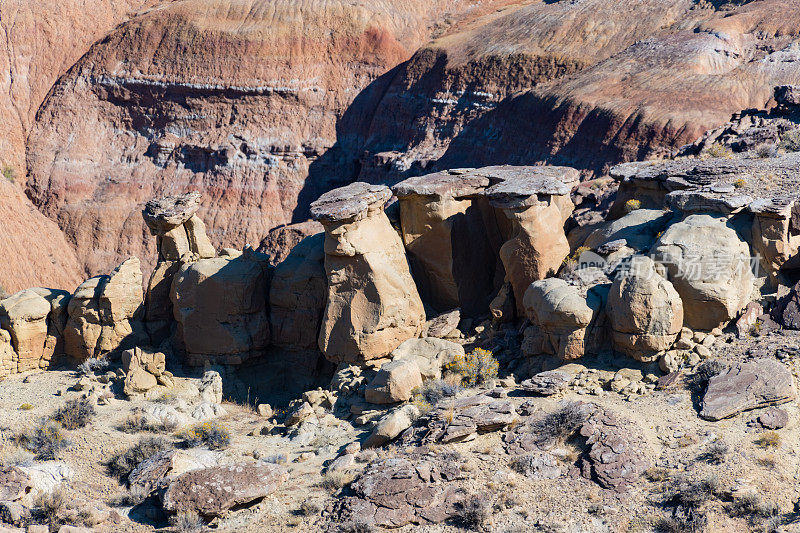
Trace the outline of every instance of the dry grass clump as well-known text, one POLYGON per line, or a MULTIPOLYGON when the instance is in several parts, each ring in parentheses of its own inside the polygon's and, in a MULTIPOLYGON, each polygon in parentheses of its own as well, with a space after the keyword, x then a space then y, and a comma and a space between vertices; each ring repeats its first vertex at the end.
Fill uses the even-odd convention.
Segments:
POLYGON ((587 414, 582 408, 581 403, 575 402, 567 405, 552 413, 548 414, 541 419, 534 422, 531 429, 537 434, 538 440, 541 443, 557 441, 564 441, 573 435, 587 419, 587 414))
POLYGON ((474 495, 457 504, 456 513, 454 520, 458 525, 466 529, 478 531, 483 530, 489 523, 491 519, 491 508, 485 496, 474 495))
POLYGON ((192 448, 205 445, 208 449, 213 450, 221 449, 227 447, 231 441, 231 433, 225 426, 215 421, 208 421, 196 425, 183 431, 178 435, 182 440, 184 446, 192 448))
POLYGON ((182 512, 170 518, 170 524, 174 529, 176 533, 198 533, 206 529, 206 524, 198 514, 190 511, 191 512, 182 512))
POLYGON ((352 482, 355 478, 355 474, 350 472, 338 471, 333 471, 325 474, 319 484, 319 486, 326 490, 333 492, 341 489, 352 482))
POLYGON ((60 424, 52 419, 44 418, 39 421, 36 425, 17 436, 16 441, 23 448, 33 453, 36 459, 43 460, 53 460, 57 459, 63 450, 70 446, 70 442, 64 433, 60 424))
POLYGON ((51 418, 56 421, 62 424, 65 429, 72 430, 86 427, 97 412, 91 402, 88 398, 68 400, 64 406, 55 411, 51 418))
POLYGON ((164 437, 144 437, 136 444, 130 448, 114 455, 107 463, 107 467, 111 475, 120 479, 125 479, 137 466, 157 453, 170 449, 174 447, 173 443, 164 437))
POLYGON ((755 443, 762 448, 766 449, 775 448, 780 448, 782 441, 781 437, 776 431, 768 431, 759 436, 755 443))

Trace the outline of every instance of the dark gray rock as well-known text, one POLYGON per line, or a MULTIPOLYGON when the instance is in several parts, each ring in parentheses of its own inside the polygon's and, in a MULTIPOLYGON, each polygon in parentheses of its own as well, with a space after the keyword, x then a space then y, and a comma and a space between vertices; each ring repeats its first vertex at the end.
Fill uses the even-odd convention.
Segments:
POLYGON ((544 396, 548 396, 556 394, 566 389, 572 380, 574 376, 571 374, 557 370, 552 370, 539 373, 521 383, 521 387, 524 391, 544 396))
POLYGON ((33 483, 29 475, 20 469, 15 467, 0 468, 0 501, 15 501, 21 498, 33 488, 33 483))
POLYGON ((392 195, 391 189, 382 185, 373 185, 362 182, 356 182, 346 186, 335 189, 324 194, 310 205, 312 218, 320 221, 339 222, 356 219, 371 208, 382 208, 392 195))
POLYGON ((189 220, 199 209, 201 196, 200 192, 189 192, 184 194, 175 196, 168 196, 152 200, 146 203, 142 213, 145 222, 151 230, 157 233, 165 233, 189 220))
POLYGON ((579 171, 569 167, 543 166, 535 166, 533 167, 520 167, 514 176, 499 182, 486 190, 484 194, 494 206, 510 208, 530 206, 538 202, 538 195, 569 195, 573 187, 579 183, 579 171))
POLYGON ((460 309, 455 309, 451 311, 440 315, 426 322, 423 332, 423 337, 428 337, 441 338, 445 337, 451 333, 458 327, 461 317, 460 309))
POLYGON ((759 415, 758 420, 759 424, 766 429, 775 430, 784 428, 788 424, 789 418, 788 412, 783 409, 776 407, 772 407, 767 409, 759 415))
POLYGON ((702 402, 701 418, 714 421, 732 417, 744 411, 784 403, 796 399, 796 391, 793 377, 788 368, 774 359, 764 358, 737 364, 724 372, 711 378, 702 402))
POLYGON ((604 488, 619 492, 623 492, 631 488, 639 479, 648 466, 643 449, 646 443, 632 422, 620 418, 610 411, 597 407, 580 429, 580 434, 587 438, 586 443, 590 448, 583 461, 583 472, 585 477, 593 479, 604 488))
POLYGON ((436 173, 407 179, 392 187, 392 191, 399 198, 415 195, 426 196, 434 196, 442 198, 462 198, 476 195, 489 186, 489 179, 483 176, 467 173, 454 173, 450 171, 444 171, 436 173))

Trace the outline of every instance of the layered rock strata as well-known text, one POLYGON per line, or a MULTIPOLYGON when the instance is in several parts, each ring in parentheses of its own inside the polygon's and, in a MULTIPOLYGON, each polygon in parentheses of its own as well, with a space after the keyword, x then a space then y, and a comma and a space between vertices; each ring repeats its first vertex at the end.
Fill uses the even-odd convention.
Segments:
POLYGON ((357 183, 325 193, 311 205, 312 216, 323 224, 325 231, 325 266, 328 283, 327 302, 319 337, 319 347, 328 359, 335 362, 361 362, 386 356, 404 341, 420 334, 425 324, 425 315, 423 305, 408 266, 402 241, 384 213, 384 206, 391 196, 389 187, 357 183))

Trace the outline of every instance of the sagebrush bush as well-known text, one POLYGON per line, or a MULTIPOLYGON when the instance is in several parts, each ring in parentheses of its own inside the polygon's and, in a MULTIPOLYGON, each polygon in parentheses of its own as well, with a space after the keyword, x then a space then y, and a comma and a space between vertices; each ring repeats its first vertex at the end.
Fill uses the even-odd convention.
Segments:
POLYGON ((125 433, 134 434, 147 432, 156 433, 170 433, 178 429, 178 422, 170 419, 162 419, 156 422, 141 414, 134 414, 127 417, 116 429, 125 433))
POLYGON ((554 412, 546 415, 532 424, 532 430, 537 436, 537 440, 541 443, 564 440, 573 435, 587 419, 587 414, 582 408, 581 404, 576 402, 568 404, 554 412))
POLYGON ((456 514, 454 518, 458 525, 467 529, 474 530, 482 530, 489 522, 491 515, 491 507, 485 497, 476 495, 468 498, 457 505, 456 514))
POLYGON ((722 158, 732 158, 733 154, 732 150, 727 146, 715 143, 709 148, 707 152, 711 157, 722 158))
POLYGON ((17 442, 23 448, 33 453, 36 459, 43 460, 54 460, 58 458, 63 450, 70 446, 70 442, 65 435, 61 426, 58 422, 47 418, 43 418, 34 427, 27 430, 17 436, 17 442))
POLYGON ((73 430, 85 427, 91 420, 96 413, 96 411, 91 401, 87 398, 68 400, 64 406, 55 411, 51 418, 60 423, 66 429, 73 430))
POLYGON ((795 129, 788 132, 782 137, 779 147, 787 152, 796 152, 800 151, 800 129, 795 129))
POLYGON ((170 524, 177 533, 197 533, 205 530, 206 526, 205 523, 197 513, 189 511, 191 512, 182 512, 170 518, 170 524))
POLYGON ((759 438, 755 441, 757 445, 765 449, 774 448, 780 448, 782 441, 780 434, 774 431, 768 431, 759 436, 759 438))
POLYGON ((173 443, 167 439, 159 436, 160 437, 145 437, 141 439, 133 446, 125 451, 119 452, 111 457, 107 464, 107 467, 111 475, 120 479, 124 479, 142 462, 159 452, 170 449, 174 447, 173 443))
POLYGON ((776 146, 772 144, 766 143, 762 143, 755 147, 755 151, 756 155, 760 158, 771 158, 777 154, 776 146))
POLYGON ((721 464, 725 461, 730 451, 730 447, 724 442, 719 441, 712 443, 700 457, 704 461, 714 464, 721 464))
POLYGON ((460 385, 452 383, 440 379, 426 382, 424 385, 413 390, 412 403, 417 406, 421 413, 423 414, 431 409, 442 400, 449 397, 455 397, 462 389, 460 385))
POLYGON ((144 502, 150 495, 148 489, 142 485, 133 485, 130 489, 111 499, 110 505, 118 507, 134 507, 144 502))
POLYGON ((78 374, 82 376, 86 376, 105 370, 109 367, 109 361, 105 359, 89 358, 78 366, 77 369, 78 374))
POLYGON ((630 213, 641 208, 641 201, 637 199, 628 199, 624 205, 624 209, 626 213, 630 213))
POLYGON ((329 491, 336 491, 351 483, 355 479, 355 475, 351 472, 339 471, 333 471, 325 474, 320 482, 319 486, 329 491))
POLYGON ((462 383, 468 386, 475 386, 483 384, 498 376, 499 365, 498 361, 494 358, 491 351, 480 348, 477 348, 463 356, 459 355, 450 363, 446 366, 447 370, 454 373, 462 376, 462 383))
POLYGON ((40 494, 34 502, 33 512, 33 516, 38 522, 47 523, 51 530, 55 530, 61 520, 61 516, 66 508, 67 500, 67 496, 64 490, 60 486, 53 491, 40 494))
POLYGON ((185 447, 196 447, 204 445, 211 450, 221 449, 227 447, 231 441, 231 435, 228 429, 223 425, 215 421, 208 421, 196 425, 183 431, 179 435, 185 447))
POLYGON ((16 169, 12 166, 7 164, 3 164, 1 170, 3 177, 9 181, 9 182, 14 183, 16 179, 16 169))

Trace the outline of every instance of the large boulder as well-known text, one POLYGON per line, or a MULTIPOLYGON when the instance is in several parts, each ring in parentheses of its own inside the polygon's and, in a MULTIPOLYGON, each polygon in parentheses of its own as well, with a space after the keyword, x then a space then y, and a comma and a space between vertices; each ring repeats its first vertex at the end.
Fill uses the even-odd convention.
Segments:
POLYGON ((589 235, 582 245, 596 251, 604 244, 625 239, 628 247, 640 252, 646 252, 657 239, 657 235, 665 229, 674 215, 671 213, 653 209, 636 209, 618 219, 603 224, 589 235))
POLYGON ((130 258, 117 267, 110 275, 91 278, 80 285, 76 290, 68 304, 68 319, 64 332, 66 353, 75 360, 83 360, 94 357, 100 357, 111 351, 128 349, 134 346, 147 343, 147 336, 141 321, 143 309, 143 281, 139 258, 130 258))
POLYGON ((275 267, 270 288, 270 313, 273 344, 285 347, 304 349, 316 349, 319 329, 325 307, 327 282, 324 265, 324 235, 319 233, 304 239, 294 247, 285 259, 275 267))
POLYGON ((420 369, 414 361, 406 359, 400 359, 383 365, 365 390, 365 399, 369 402, 379 404, 389 404, 409 400, 412 395, 412 391, 423 384, 420 369))
POLYGON ((225 511, 239 505, 247 504, 273 493, 288 477, 288 473, 284 466, 268 463, 257 463, 212 467, 189 471, 176 477, 168 486, 162 497, 162 505, 165 510, 172 513, 193 512, 206 517, 218 516, 225 511))
POLYGON ((404 342, 391 353, 392 361, 405 360, 413 361, 420 370, 423 380, 437 379, 441 377, 443 367, 458 357, 465 355, 464 347, 458 343, 438 338, 427 337, 410 339, 404 342))
POLYGON ((11 335, 7 330, 0 329, 0 379, 5 378, 12 374, 17 373, 17 355, 13 348, 11 337, 11 335))
POLYGON ((419 336, 425 323, 425 312, 414 281, 411 276, 401 240, 384 212, 384 205, 392 195, 387 187, 358 182, 326 193, 313 203, 311 209, 312 215, 325 226, 325 267, 328 280, 327 303, 319 336, 319 347, 328 359, 334 362, 361 362, 386 356, 405 340, 419 336))
POLYGON ((25 289, 0 302, 0 326, 10 333, 13 348, 17 355, 17 372, 23 372, 39 368, 44 356, 48 332, 47 318, 51 311, 50 303, 44 298, 31 289, 25 289))
POLYGON ((785 403, 796 398, 797 394, 792 373, 788 368, 776 360, 769 357, 737 364, 710 379, 702 401, 701 418, 714 421, 732 417, 741 412, 767 406, 785 403))
POLYGON ((579 175, 575 169, 564 167, 522 167, 518 174, 488 188, 484 193, 493 207, 500 210, 511 222, 513 227, 511 236, 500 249, 500 256, 506 271, 506 278, 512 285, 518 314, 524 314, 523 296, 532 282, 544 279, 557 272, 571 250, 563 226, 575 208, 569 196, 572 186, 577 184, 579 175))
POLYGON ((667 267, 669 279, 680 296, 684 309, 684 324, 693 329, 708 331, 725 324, 737 316, 750 300, 753 289, 753 274, 751 268, 749 247, 722 218, 705 214, 689 215, 681 222, 671 225, 654 245, 654 258, 667 267))
POLYGON ((644 256, 635 256, 627 268, 620 273, 612 284, 608 297, 607 312, 612 332, 612 343, 614 348, 638 360, 644 360, 670 348, 681 331, 684 318, 684 310, 680 296, 671 283, 662 276, 653 260, 644 256))
POLYGON ((480 194, 490 183, 489 179, 478 172, 454 170, 410 178, 394 186, 392 190, 399 200, 403 242, 408 252, 413 274, 424 301, 438 311, 444 311, 459 307, 468 316, 479 316, 485 312, 495 287, 499 241, 499 231, 492 211, 485 199, 480 194))
POLYGON ((198 258, 210 258, 215 256, 216 252, 207 235, 205 225, 199 217, 195 214, 199 208, 201 196, 199 192, 190 192, 175 196, 167 196, 152 200, 146 203, 142 213, 144 220, 152 235, 157 236, 157 245, 159 256, 159 261, 179 261, 186 254, 193 254, 198 258))
POLYGON ((794 234, 797 228, 792 227, 792 218, 797 209, 796 198, 786 197, 760 199, 750 204, 749 209, 753 214, 752 236, 753 246, 760 256, 761 264, 774 281, 782 281, 781 270, 785 268, 797 269, 800 265, 796 256, 800 247, 800 235, 794 234))
POLYGON ((556 355, 563 360, 574 360, 597 348, 602 341, 602 332, 595 325, 604 304, 603 288, 592 289, 583 295, 578 287, 571 285, 559 278, 550 278, 534 282, 528 287, 523 301, 527 316, 533 325, 525 331, 524 351, 526 355, 547 354, 556 355))
POLYGON ((182 265, 175 275, 171 290, 174 317, 177 323, 177 336, 185 348, 187 364, 200 367, 207 362, 237 364, 248 358, 260 356, 270 343, 267 300, 269 277, 268 257, 246 249, 244 254, 236 258, 224 257, 204 259, 182 265))

